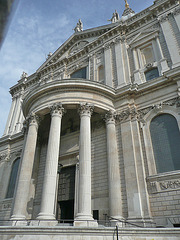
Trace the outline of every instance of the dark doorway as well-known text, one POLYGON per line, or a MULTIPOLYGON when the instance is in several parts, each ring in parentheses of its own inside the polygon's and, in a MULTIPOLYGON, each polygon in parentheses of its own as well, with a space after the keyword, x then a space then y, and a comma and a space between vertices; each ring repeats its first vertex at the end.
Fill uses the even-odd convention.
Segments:
POLYGON ((72 222, 74 218, 74 203, 75 183, 75 166, 70 166, 72 167, 66 167, 62 168, 59 177, 58 194, 57 213, 57 219, 60 223, 61 222, 64 220, 69 223, 70 222, 72 222))
POLYGON ((74 218, 74 200, 69 200, 65 201, 62 201, 58 202, 58 209, 59 207, 58 213, 59 211, 58 221, 61 222, 64 220, 66 220, 63 222, 72 222, 72 221, 74 218))

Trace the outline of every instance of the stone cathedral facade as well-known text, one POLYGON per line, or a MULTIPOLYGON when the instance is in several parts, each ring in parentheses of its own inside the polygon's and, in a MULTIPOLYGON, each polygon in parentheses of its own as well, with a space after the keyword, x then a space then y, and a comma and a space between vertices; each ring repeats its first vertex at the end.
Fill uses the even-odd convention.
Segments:
MULTIPOLYGON (((10 90, 12 97, 12 104, 4 133, 0 140, 0 226, 0 234, 3 240, 9 239, 4 232, 8 231, 13 235, 20 225, 21 235, 25 234, 28 239, 24 229, 30 229, 35 232, 41 227, 46 226, 50 229, 61 229, 65 224, 74 234, 75 229, 86 229, 91 240, 90 229, 96 229, 97 239, 112 239, 113 228, 117 223, 120 229, 126 227, 124 234, 133 227, 137 227, 136 232, 140 240, 142 232, 138 232, 138 227, 151 228, 152 236, 162 234, 165 239, 179 239, 180 231, 175 227, 180 227, 180 82, 180 9, 179 2, 174 0, 155 0, 152 6, 136 14, 127 3, 122 17, 115 11, 108 25, 86 30, 83 30, 82 21, 78 22, 73 35, 52 54, 49 54, 45 62, 39 67, 35 73, 29 76, 24 72, 20 80, 10 90), (103 233, 99 230, 102 225, 106 226, 103 233), (157 227, 164 228, 157 231, 157 227)), ((66 239, 59 234, 58 239, 66 239)))

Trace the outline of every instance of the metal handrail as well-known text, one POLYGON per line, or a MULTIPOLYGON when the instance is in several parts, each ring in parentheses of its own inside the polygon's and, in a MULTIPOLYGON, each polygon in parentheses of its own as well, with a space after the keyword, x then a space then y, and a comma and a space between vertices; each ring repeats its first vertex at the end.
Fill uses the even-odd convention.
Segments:
POLYGON ((126 220, 119 219, 111 217, 107 215, 105 216, 107 216, 109 220, 115 220, 122 223, 126 224, 130 224, 130 225, 142 228, 142 227, 145 228, 144 226, 140 226, 134 223, 130 222, 126 220))

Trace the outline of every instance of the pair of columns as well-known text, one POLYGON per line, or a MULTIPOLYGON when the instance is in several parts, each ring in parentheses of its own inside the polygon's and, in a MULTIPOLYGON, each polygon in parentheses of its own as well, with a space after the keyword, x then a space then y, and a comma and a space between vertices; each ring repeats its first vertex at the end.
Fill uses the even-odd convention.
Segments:
MULTIPOLYGON (((74 223, 77 226, 95 226, 97 224, 92 217, 91 210, 91 132, 90 121, 93 110, 93 106, 86 104, 81 104, 79 109, 80 119, 81 119, 80 126, 79 160, 79 176, 78 211, 74 223)), ((41 220, 55 220, 54 209, 54 205, 56 193, 56 187, 57 173, 59 154, 61 123, 64 110, 61 104, 54 104, 51 108, 51 123, 47 151, 45 171, 43 184, 41 205, 40 212, 37 219, 41 220)), ((28 121, 29 126, 21 164, 19 177, 14 200, 13 212, 10 220, 25 220, 25 215, 29 192, 29 188, 31 179, 35 153, 39 119, 36 114, 31 114, 28 121)), ((115 118, 112 112, 111 114, 106 114, 107 138, 107 151, 108 165, 109 187, 109 200, 110 216, 117 218, 121 218, 122 214, 121 193, 119 170, 118 156, 115 125, 115 118)))

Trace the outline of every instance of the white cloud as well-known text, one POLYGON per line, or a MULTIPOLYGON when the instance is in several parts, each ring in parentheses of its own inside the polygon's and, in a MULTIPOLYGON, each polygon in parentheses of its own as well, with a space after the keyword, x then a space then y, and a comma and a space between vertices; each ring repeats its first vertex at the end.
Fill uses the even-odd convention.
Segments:
MULTIPOLYGON (((55 0, 51 1, 47 0, 40 1, 32 0, 26 0, 24 1, 20 1, 4 43, 1 49, 0 54, 0 115, 1 119, 0 124, 0 135, 2 135, 10 106, 11 102, 11 97, 9 94, 9 88, 17 83, 23 71, 27 72, 29 75, 36 71, 43 62, 44 62, 47 55, 50 51, 53 52, 67 39, 73 34, 72 30, 80 17, 82 19, 85 29, 102 25, 108 24, 107 20, 111 17, 116 8, 121 15, 124 9, 124 1, 114 0, 115 1, 107 0, 102 2, 102 0, 83 0, 85 1, 75 0, 63 1, 55 0)), ((136 3, 132 0, 128 0, 129 4, 134 10, 139 11, 153 3, 153 1, 148 1, 137 0, 136 3)))

